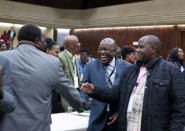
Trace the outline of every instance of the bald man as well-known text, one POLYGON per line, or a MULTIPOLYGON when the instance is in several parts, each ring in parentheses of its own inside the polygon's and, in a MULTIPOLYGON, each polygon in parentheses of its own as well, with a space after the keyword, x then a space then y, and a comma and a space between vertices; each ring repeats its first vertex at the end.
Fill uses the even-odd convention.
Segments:
MULTIPOLYGON (((119 84, 120 80, 122 74, 125 70, 130 64, 117 58, 116 55, 117 48, 116 43, 113 39, 109 38, 106 38, 101 41, 99 45, 98 50, 99 59, 97 59, 87 64, 84 74, 83 80, 83 84, 87 82, 97 86, 101 87, 102 90, 110 88, 110 89, 113 88, 119 84)), ((116 123, 115 123, 111 125, 109 124, 112 123, 112 118, 110 121, 109 119, 116 111, 117 113, 117 104, 109 104, 101 102, 97 100, 93 99, 92 101, 90 117, 89 122, 88 131, 115 131, 115 127, 114 129, 116 123)), ((81 97, 88 103, 88 95, 82 91, 81 93, 81 97)))
POLYGON ((82 86, 83 91, 89 94, 94 98, 101 101, 111 103, 116 103, 119 105, 118 114, 118 131, 183 131, 185 124, 185 84, 182 73, 178 69, 176 66, 164 60, 160 55, 161 43, 158 37, 151 35, 142 37, 139 41, 138 45, 139 47, 138 52, 140 59, 137 63, 129 67, 125 72, 120 83, 120 87, 114 88, 102 89, 101 86, 92 85, 87 83, 82 86))
MULTIPOLYGON (((62 67, 66 76, 70 81, 70 82, 75 88, 79 88, 80 82, 80 77, 78 64, 76 56, 77 53, 78 55, 79 49, 81 44, 79 42, 77 37, 73 35, 69 35, 71 36, 66 36, 64 39, 64 46, 65 50, 59 54, 59 58, 62 64, 62 67)), ((64 98, 63 97, 61 101, 62 105, 62 108, 64 112, 66 112, 68 111, 68 107, 70 106, 64 98)))

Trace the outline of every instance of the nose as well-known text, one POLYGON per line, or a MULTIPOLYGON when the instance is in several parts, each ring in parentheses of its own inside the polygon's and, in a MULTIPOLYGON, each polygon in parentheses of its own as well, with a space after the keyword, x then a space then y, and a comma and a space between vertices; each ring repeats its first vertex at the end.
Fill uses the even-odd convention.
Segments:
POLYGON ((101 54, 104 54, 105 52, 104 48, 103 50, 102 48, 100 51, 101 54))
POLYGON ((140 47, 137 49, 137 53, 140 53, 141 48, 140 47))

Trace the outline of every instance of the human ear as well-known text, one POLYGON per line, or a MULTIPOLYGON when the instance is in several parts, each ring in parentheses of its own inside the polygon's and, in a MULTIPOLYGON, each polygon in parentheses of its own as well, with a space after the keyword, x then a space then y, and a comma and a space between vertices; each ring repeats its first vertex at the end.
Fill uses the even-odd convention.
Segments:
POLYGON ((35 46, 39 49, 40 48, 39 39, 40 38, 36 38, 35 41, 35 46))

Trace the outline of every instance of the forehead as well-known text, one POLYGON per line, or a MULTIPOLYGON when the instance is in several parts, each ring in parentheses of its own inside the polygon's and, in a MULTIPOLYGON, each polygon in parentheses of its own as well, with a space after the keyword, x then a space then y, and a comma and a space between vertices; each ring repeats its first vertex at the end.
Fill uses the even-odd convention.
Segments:
POLYGON ((184 51, 180 48, 179 47, 178 52, 182 52, 184 51))
POLYGON ((150 46, 150 45, 146 39, 141 39, 138 41, 138 45, 141 46, 147 47, 150 46))
POLYGON ((106 48, 115 48, 115 44, 111 42, 107 41, 108 42, 105 41, 103 42, 101 42, 99 46, 99 47, 106 48))
POLYGON ((54 45, 52 49, 56 50, 60 50, 60 47, 58 45, 54 45))

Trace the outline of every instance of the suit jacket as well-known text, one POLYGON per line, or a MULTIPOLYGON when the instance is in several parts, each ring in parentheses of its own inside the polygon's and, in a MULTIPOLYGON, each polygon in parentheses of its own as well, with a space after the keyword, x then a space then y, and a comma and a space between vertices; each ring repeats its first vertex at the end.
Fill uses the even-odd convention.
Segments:
MULTIPOLYGON (((174 65, 162 59, 161 56, 150 63, 147 67, 147 71, 148 71, 147 75, 146 86, 143 102, 141 129, 140 131, 185 131, 185 102, 185 82, 182 74, 178 68, 174 65)), ((139 61, 137 63, 129 67, 125 72, 123 76, 119 86, 115 88, 111 88, 104 90, 100 87, 95 87, 93 93, 91 97, 104 102, 112 103, 116 103, 119 105, 118 114, 118 127, 116 131, 127 131, 127 111, 131 94, 135 85, 137 85, 137 80, 140 70, 140 68, 143 64, 143 62, 139 61)))
POLYGON ((3 84, 2 89, 3 97, 0 101, 0 119, 3 119, 4 113, 8 113, 13 111, 15 109, 16 105, 16 100, 14 96, 14 90, 12 86, 12 82, 13 82, 12 80, 10 68, 9 63, 9 61, 3 57, 0 56, 0 67, 2 67, 2 80, 3 84))
MULTIPOLYGON (((106 85, 105 75, 103 67, 103 64, 102 64, 100 59, 97 59, 87 64, 85 72, 84 71, 83 83, 87 82, 102 88, 108 88, 107 83, 106 85)), ((92 101, 90 117, 89 122, 88 131, 102 131, 107 121, 107 117, 106 112, 107 108, 107 104, 94 99, 92 101)), ((120 81, 120 78, 122 74, 125 70, 130 64, 122 60, 118 59, 116 61, 116 73, 114 82, 113 86, 118 86, 120 81)), ((117 110, 117 105, 112 104, 111 106, 110 104, 110 110, 111 114, 115 113, 117 110)), ((88 95, 81 91, 81 96, 87 103, 88 101, 88 95)))
POLYGON ((23 44, 14 50, 1 52, 0 55, 8 58, 9 59, 11 70, 12 68, 13 87, 15 87, 15 96, 17 99, 17 104, 16 109, 11 113, 5 115, 4 119, 0 120, 0 130, 3 131, 50 131, 51 115, 51 103, 52 91, 53 89, 58 93, 64 97, 72 106, 74 108, 78 110, 81 108, 81 102, 79 93, 76 90, 70 83, 66 77, 61 67, 61 63, 58 58, 52 56, 40 51, 33 46, 28 44, 23 44))
MULTIPOLYGON (((59 58, 62 64, 62 67, 66 76, 70 81, 73 86, 74 84, 74 73, 73 69, 72 60, 68 54, 66 50, 65 50, 59 54, 59 58)), ((77 70, 78 82, 80 85, 80 80, 79 69, 77 59, 75 59, 76 63, 77 70)))
MULTIPOLYGON (((11 34, 11 30, 9 30, 7 34, 10 36, 11 34)), ((16 35, 16 33, 13 29, 14 34, 13 35, 13 39, 16 35)))

